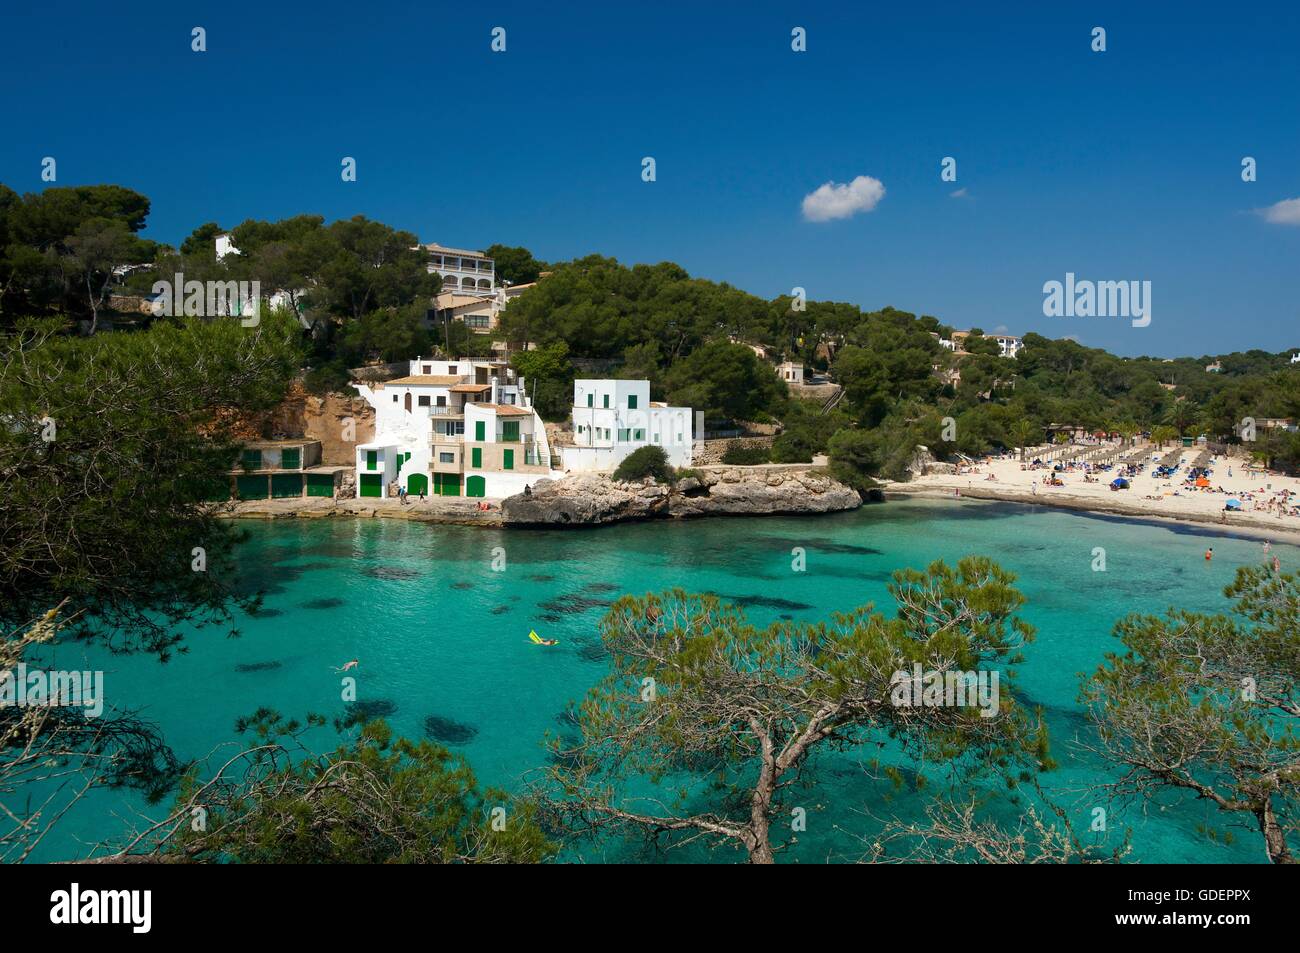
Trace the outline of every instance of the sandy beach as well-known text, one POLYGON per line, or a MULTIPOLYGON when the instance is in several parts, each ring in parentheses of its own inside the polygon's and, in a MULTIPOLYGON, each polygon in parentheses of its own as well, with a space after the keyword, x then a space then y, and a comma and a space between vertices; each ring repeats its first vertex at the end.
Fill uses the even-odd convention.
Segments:
MULTIPOLYGON (((892 482, 885 485, 885 494, 996 500, 1052 506, 1123 516, 1193 522, 1256 537, 1300 542, 1300 515, 1295 514, 1300 494, 1300 479, 1260 470, 1248 470, 1242 457, 1215 457, 1209 465, 1209 487, 1190 486, 1187 481, 1190 466, 1202 450, 1190 447, 1183 451, 1177 472, 1169 477, 1155 475, 1156 464, 1171 452, 1151 446, 1143 469, 1131 477, 1129 489, 1111 490, 1111 481, 1122 474, 1117 467, 1094 473, 1095 482, 1087 482, 1082 466, 1055 473, 1062 485, 1051 485, 1052 464, 1030 469, 1015 455, 983 459, 957 473, 929 473, 905 483, 892 482), (1225 505, 1230 498, 1240 501, 1241 511, 1225 512, 1225 505)), ((1138 452, 1125 448, 1123 457, 1138 452)))

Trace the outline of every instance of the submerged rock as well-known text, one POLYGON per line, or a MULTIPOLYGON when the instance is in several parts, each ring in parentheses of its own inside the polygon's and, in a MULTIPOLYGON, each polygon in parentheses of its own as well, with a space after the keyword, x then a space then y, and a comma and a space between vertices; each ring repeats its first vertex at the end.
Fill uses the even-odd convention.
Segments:
POLYGON ((440 716, 431 715, 424 720, 424 727, 426 735, 444 744, 453 745, 465 744, 472 740, 478 733, 478 729, 473 726, 458 722, 452 719, 440 716))

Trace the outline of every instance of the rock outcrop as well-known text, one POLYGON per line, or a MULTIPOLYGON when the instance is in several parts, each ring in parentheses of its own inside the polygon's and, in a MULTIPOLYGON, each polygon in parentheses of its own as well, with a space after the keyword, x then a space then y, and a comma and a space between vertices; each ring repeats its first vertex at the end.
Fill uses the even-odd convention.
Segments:
POLYGON ((821 513, 855 509, 863 501, 855 490, 811 469, 757 466, 700 469, 671 486, 652 482, 615 482, 605 475, 583 474, 556 481, 541 480, 534 484, 530 495, 518 494, 502 502, 502 521, 508 525, 597 525, 628 520, 725 515, 756 515, 821 513))

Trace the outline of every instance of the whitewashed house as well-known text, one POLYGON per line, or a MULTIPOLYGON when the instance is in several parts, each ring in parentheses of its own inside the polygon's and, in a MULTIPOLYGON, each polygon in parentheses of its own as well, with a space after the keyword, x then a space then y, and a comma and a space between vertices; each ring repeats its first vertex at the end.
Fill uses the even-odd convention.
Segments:
POLYGON ((357 446, 356 457, 358 497, 384 497, 394 482, 412 494, 501 498, 520 492, 538 479, 563 475, 551 469, 551 456, 544 425, 527 398, 524 381, 504 362, 475 359, 439 360, 417 358, 410 362, 410 375, 378 384, 353 383, 353 387, 375 409, 375 439, 357 446))
POLYGON ((574 400, 572 414, 574 445, 561 448, 564 469, 575 472, 612 470, 636 449, 649 445, 661 446, 666 451, 670 465, 681 467, 691 465, 694 436, 691 407, 673 407, 650 401, 648 380, 601 380, 579 379, 574 381, 574 400))

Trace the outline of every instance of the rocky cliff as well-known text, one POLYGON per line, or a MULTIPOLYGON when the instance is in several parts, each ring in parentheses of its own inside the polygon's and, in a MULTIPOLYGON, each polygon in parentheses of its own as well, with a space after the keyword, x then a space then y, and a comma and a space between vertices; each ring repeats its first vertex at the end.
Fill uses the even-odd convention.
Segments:
POLYGON ((596 525, 626 520, 723 515, 752 515, 820 513, 854 509, 863 502, 857 492, 811 468, 764 466, 704 468, 670 486, 652 482, 618 483, 603 475, 587 474, 568 477, 557 481, 541 480, 532 487, 531 495, 513 495, 502 502, 502 521, 508 525, 596 525))

